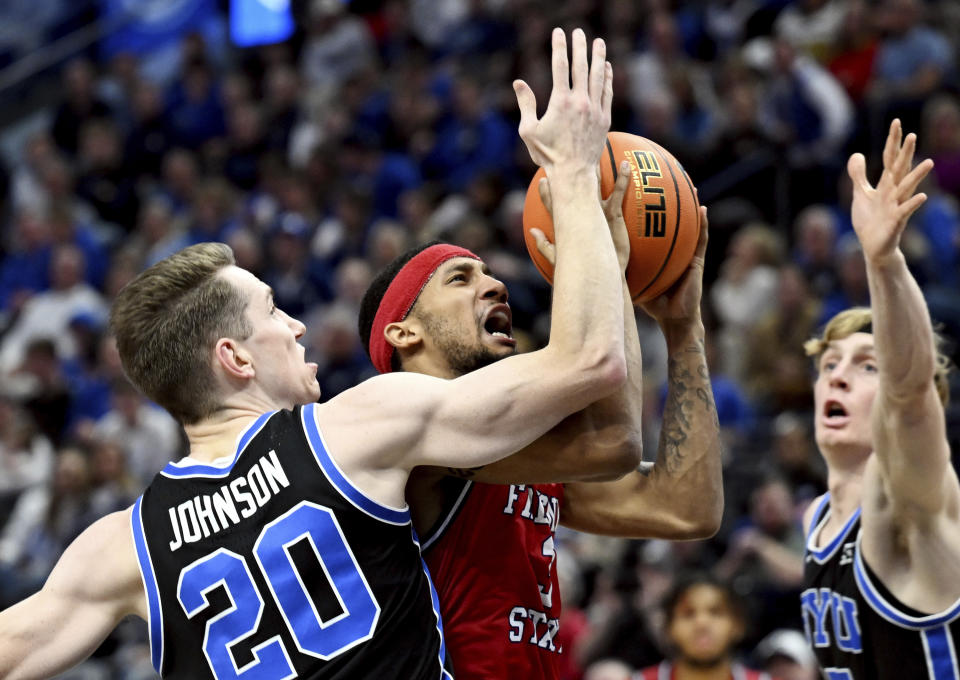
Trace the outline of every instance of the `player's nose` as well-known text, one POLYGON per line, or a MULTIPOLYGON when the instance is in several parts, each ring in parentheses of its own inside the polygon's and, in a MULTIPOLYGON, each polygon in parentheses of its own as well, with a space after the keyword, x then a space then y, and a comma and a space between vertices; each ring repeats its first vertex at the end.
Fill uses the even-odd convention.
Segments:
POLYGON ((508 299, 508 292, 504 283, 497 279, 488 275, 484 275, 481 290, 481 296, 485 299, 494 299, 502 303, 506 303, 508 299))
POLYGON ((846 364, 839 364, 829 373, 829 383, 831 387, 836 387, 841 389, 845 389, 848 387, 849 383, 846 371, 846 364))
POLYGON ((306 331, 306 326, 302 322, 295 318, 291 316, 287 315, 288 320, 288 324, 293 332, 296 338, 298 339, 304 335, 306 331))

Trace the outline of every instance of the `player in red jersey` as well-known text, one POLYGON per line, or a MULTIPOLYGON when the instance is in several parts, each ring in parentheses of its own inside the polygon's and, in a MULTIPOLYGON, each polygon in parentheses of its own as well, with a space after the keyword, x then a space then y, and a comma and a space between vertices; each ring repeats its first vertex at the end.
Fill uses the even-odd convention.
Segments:
POLYGON ((641 670, 636 680, 772 680, 769 674, 747 668, 734 659, 733 650, 743 634, 745 622, 740 602, 730 588, 709 576, 703 575, 681 579, 665 598, 664 607, 666 640, 673 653, 673 658, 641 670))
MULTIPOLYGON (((575 529, 616 536, 694 538, 712 535, 721 521, 722 501, 719 432, 703 347, 704 331, 699 312, 707 226, 705 210, 701 212, 701 236, 690 269, 671 291, 644 306, 664 330, 669 352, 669 389, 656 463, 640 472, 641 356, 630 293, 622 281, 628 378, 626 388, 569 418, 531 446, 492 466, 468 469, 419 469, 411 478, 406 493, 441 602, 448 650, 457 678, 556 678, 559 647, 555 641, 559 626, 560 596, 556 577, 554 531, 559 523, 575 529)), ((360 333, 379 371, 410 371, 451 379, 515 353, 507 291, 479 259, 456 258, 424 272, 417 255, 430 247, 404 254, 378 275, 365 296, 360 317, 360 333), (399 291, 415 291, 405 300, 399 291), (384 323, 384 310, 394 310, 384 323)), ((629 246, 620 208, 628 174, 624 172, 614 194, 604 205, 617 248, 621 271, 625 270, 629 246)), ((533 92, 520 80, 515 85, 521 112, 520 136, 539 126, 533 92)), ((553 44, 554 90, 544 120, 550 116, 557 90, 566 87, 566 46, 553 44)), ((586 51, 583 31, 574 32, 574 63, 586 51)), ((545 161, 536 145, 527 144, 535 163, 545 161)), ((553 246, 541 240, 546 255, 553 246)))

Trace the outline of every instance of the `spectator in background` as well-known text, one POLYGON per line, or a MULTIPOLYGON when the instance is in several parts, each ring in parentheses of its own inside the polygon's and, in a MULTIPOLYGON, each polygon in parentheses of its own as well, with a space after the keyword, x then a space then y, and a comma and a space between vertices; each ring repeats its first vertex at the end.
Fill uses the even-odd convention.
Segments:
POLYGON ((209 141, 224 134, 226 130, 226 122, 215 77, 210 65, 201 59, 194 59, 185 65, 181 78, 176 81, 168 96, 168 119, 175 144, 187 148, 200 150, 209 141))
POLYGON ((123 510, 135 502, 143 488, 127 471, 127 456, 122 443, 109 439, 97 439, 93 442, 91 466, 92 490, 90 502, 92 515, 98 518, 115 511, 123 510))
POLYGON ((301 55, 301 70, 308 86, 319 89, 325 99, 331 99, 339 87, 373 62, 376 56, 373 40, 365 23, 358 17, 345 13, 345 4, 339 0, 310 0, 307 21, 307 33, 301 55))
POLYGON ((112 121, 94 120, 84 125, 81 131, 78 155, 77 195, 93 207, 100 219, 118 227, 125 232, 133 231, 135 224, 139 203, 133 176, 126 164, 118 129, 112 121))
POLYGON ((244 191, 250 191, 258 185, 261 158, 267 150, 267 140, 261 108, 252 102, 238 104, 227 113, 228 131, 222 164, 222 173, 235 187, 244 191))
POLYGON ((23 145, 21 155, 14 169, 11 179, 11 206, 15 212, 27 210, 39 213, 46 207, 47 196, 43 183, 42 172, 45 165, 59 154, 53 139, 47 131, 31 133, 23 145))
POLYGON ((353 309, 340 305, 332 305, 325 308, 318 323, 311 328, 309 352, 311 361, 317 361, 319 368, 317 374, 324 399, 329 399, 364 380, 376 374, 360 341, 357 331, 357 314, 353 309))
POLYGON ((720 370, 729 378, 739 381, 743 374, 743 353, 739 348, 747 346, 749 334, 753 327, 775 304, 778 279, 777 266, 782 257, 782 243, 778 235, 765 224, 748 224, 735 233, 728 248, 726 257, 721 267, 720 277, 714 284, 710 294, 710 300, 720 327, 717 339, 719 355, 722 360, 720 370))
POLYGON ((854 104, 860 105, 870 86, 874 68, 874 64, 879 44, 872 8, 868 6, 866 0, 847 0, 845 14, 831 49, 832 57, 828 63, 828 69, 844 88, 854 104))
POLYGON ((169 200, 161 195, 157 195, 150 198, 142 204, 137 221, 137 228, 130 245, 141 260, 144 267, 148 267, 166 257, 180 250, 188 245, 188 240, 180 222, 176 220, 169 200))
POLYGON ((776 466, 794 491, 794 496, 801 504, 814 498, 826 490, 826 469, 821 456, 815 447, 809 422, 810 415, 785 411, 774 417, 771 429, 772 441, 771 446, 776 466))
POLYGON ((821 315, 817 325, 821 326, 840 311, 852 307, 869 305, 869 292, 867 281, 866 266, 860 244, 853 235, 847 235, 838 245, 835 256, 835 266, 837 274, 837 283, 834 289, 826 293, 821 310, 821 315))
POLYGON ((879 141, 886 132, 887 121, 897 116, 905 129, 918 129, 921 123, 920 116, 923 103, 942 86, 951 72, 955 58, 955 50, 941 32, 922 23, 923 6, 919 0, 883 0, 878 16, 886 36, 881 42, 875 62, 874 77, 869 93, 873 117, 874 137, 880 137, 871 148, 883 148, 879 141))
POLYGON ((138 179, 159 176, 164 157, 174 144, 174 135, 165 115, 163 97, 160 88, 149 81, 141 80, 136 85, 132 93, 131 108, 131 126, 125 141, 124 152, 131 174, 138 179))
POLYGON ((111 389, 113 406, 110 412, 97 421, 94 431, 94 436, 122 443, 126 456, 126 467, 140 488, 146 487, 155 475, 169 462, 180 456, 182 449, 182 431, 176 421, 163 410, 149 403, 123 376, 114 381, 111 389))
POLYGON ((19 495, 28 489, 46 483, 52 475, 54 464, 54 453, 49 439, 40 432, 28 412, 15 401, 7 397, 0 397, 0 517, 8 517, 19 495))
POLYGON ((938 188, 945 193, 956 197, 960 196, 960 103, 954 95, 941 94, 924 104, 922 137, 925 152, 935 163, 932 175, 938 188))
POLYGON ((71 245, 76 247, 83 253, 85 262, 85 281, 95 288, 102 288, 109 264, 109 256, 107 248, 92 228, 78 218, 70 206, 60 202, 52 202, 47 211, 46 217, 54 246, 61 245, 71 245))
POLYGON ((63 72, 62 83, 64 98, 55 112, 51 130, 52 136, 58 147, 71 157, 75 156, 79 150, 81 130, 91 121, 110 118, 111 111, 107 104, 98 98, 95 89, 96 72, 94 66, 87 60, 79 58, 68 63, 63 72))
POLYGON ((730 583, 738 593, 749 600, 757 627, 761 631, 788 624, 800 625, 799 617, 794 614, 799 597, 803 574, 804 537, 794 505, 791 489, 781 477, 770 477, 759 484, 750 495, 750 517, 731 536, 728 550, 716 565, 714 572, 719 579, 730 583))
POLYGON ((431 151, 424 161, 425 173, 429 178, 442 178, 448 187, 456 191, 463 191, 479 173, 492 172, 508 177, 513 166, 513 159, 515 134, 511 125, 503 115, 489 105, 483 84, 475 73, 463 71, 457 75, 452 84, 450 117, 440 123, 435 142, 431 151))
POLYGON ((0 344, 0 372, 8 372, 18 365, 24 356, 27 344, 37 338, 51 338, 55 344, 60 358, 74 357, 76 350, 71 335, 67 332, 70 319, 81 313, 87 313, 101 319, 106 319, 106 304, 101 295, 84 281, 85 261, 83 254, 74 245, 62 245, 54 248, 49 268, 50 290, 35 295, 25 303, 17 320, 0 344))
POLYGON ((743 637, 747 621, 741 601, 730 587, 707 575, 694 575, 680 578, 662 603, 665 620, 664 635, 670 657, 659 664, 642 669, 639 674, 639 680, 729 680, 733 678, 740 680, 770 680, 768 675, 744 667, 735 657, 736 647, 743 637))
POLYGON ((774 30, 776 35, 786 40, 796 48, 822 63, 826 63, 831 56, 838 35, 841 31, 849 0, 796 0, 785 7, 778 16, 774 24, 774 30))
POLYGON ((266 132, 266 143, 268 148, 281 151, 285 156, 290 149, 290 142, 292 133, 300 117, 300 99, 301 87, 299 75, 295 69, 286 64, 278 64, 271 67, 264 76, 266 132))
POLYGON ((65 447, 58 452, 54 476, 48 484, 36 487, 20 496, 0 536, 0 610, 34 592, 42 585, 57 560, 69 544, 92 520, 90 513, 90 470, 86 451, 73 447, 65 447))
POLYGON ((772 69, 768 86, 766 109, 766 119, 771 136, 786 148, 787 160, 791 168, 792 205, 797 207, 824 200, 831 193, 840 169, 837 158, 853 130, 853 109, 850 99, 837 80, 823 67, 810 57, 800 53, 787 39, 779 38, 773 42, 772 69))
POLYGON ((330 299, 330 290, 325 286, 320 286, 311 274, 309 263, 310 253, 308 245, 312 234, 311 226, 297 213, 285 213, 280 216, 276 224, 267 236, 267 249, 268 255, 263 281, 273 288, 274 299, 278 307, 297 317, 304 315, 306 311, 317 306, 330 299))
POLYGON ((803 272, 797 266, 787 264, 778 269, 776 304, 757 323, 748 335, 743 380, 753 403, 759 405, 767 414, 786 410, 808 408, 812 396, 812 389, 809 372, 809 361, 802 349, 803 342, 814 334, 820 315, 819 301, 810 294, 803 272))
POLYGON ((187 225, 186 239, 190 245, 203 242, 220 242, 226 240, 231 232, 238 227, 236 220, 237 209, 235 192, 231 186, 223 177, 215 176, 203 179, 191 194, 192 201, 191 210, 192 219, 187 225))
POLYGON ((834 215, 825 205, 810 205, 803 209, 794 221, 793 230, 794 247, 792 253, 793 262, 801 269, 810 287, 811 293, 819 299, 836 289, 838 283, 836 269, 835 249, 838 229, 834 215))
POLYGON ((163 157, 161 182, 159 186, 161 194, 165 196, 170 202, 175 215, 183 215, 188 214, 194 201, 194 196, 200 183, 200 169, 196 154, 184 148, 174 148, 163 157))
POLYGON ((0 266, 0 318, 4 327, 16 315, 20 313, 25 303, 35 294, 45 290, 49 287, 49 274, 52 251, 52 236, 49 224, 40 213, 30 210, 25 210, 18 213, 10 220, 13 232, 6 241, 6 251, 0 266))
POLYGON ((583 680, 635 680, 634 672, 632 668, 624 662, 613 659, 603 659, 593 663, 588 667, 583 675, 583 680))
POLYGON ((791 629, 777 629, 763 638, 754 651, 753 656, 762 668, 778 680, 816 680, 820 677, 816 660, 805 637, 800 631, 791 629))

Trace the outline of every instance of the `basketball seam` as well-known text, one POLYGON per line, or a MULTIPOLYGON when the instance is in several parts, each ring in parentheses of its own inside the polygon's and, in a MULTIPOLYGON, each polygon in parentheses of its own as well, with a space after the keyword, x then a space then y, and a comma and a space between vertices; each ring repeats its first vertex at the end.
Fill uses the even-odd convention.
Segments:
POLYGON ((651 145, 656 148, 652 150, 659 155, 663 164, 669 168, 674 185, 675 190, 676 210, 676 219, 673 237, 669 249, 665 256, 659 269, 655 275, 645 287, 632 296, 632 301, 636 301, 659 277, 664 270, 669 260, 678 238, 682 206, 681 200, 679 194, 679 186, 671 163, 667 162, 666 157, 662 154, 663 148, 651 141, 651 145))
POLYGON ((608 154, 614 183, 618 180, 618 172, 614 154, 611 143, 608 136, 605 143, 608 154))

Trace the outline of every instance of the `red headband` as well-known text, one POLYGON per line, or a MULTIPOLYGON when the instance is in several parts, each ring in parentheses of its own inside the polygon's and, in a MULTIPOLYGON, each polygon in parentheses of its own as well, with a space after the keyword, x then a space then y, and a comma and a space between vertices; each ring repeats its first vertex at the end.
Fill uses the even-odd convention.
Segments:
POLYGON ((477 255, 466 249, 447 244, 437 244, 421 251, 402 267, 388 287, 381 301, 374 319, 369 340, 369 351, 374 367, 381 373, 391 373, 391 360, 394 348, 385 338, 384 331, 388 324, 404 320, 425 286, 436 270, 443 262, 456 257, 464 257, 480 260, 477 255))

